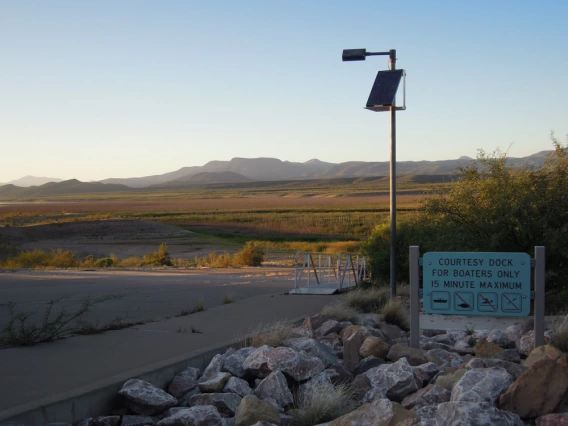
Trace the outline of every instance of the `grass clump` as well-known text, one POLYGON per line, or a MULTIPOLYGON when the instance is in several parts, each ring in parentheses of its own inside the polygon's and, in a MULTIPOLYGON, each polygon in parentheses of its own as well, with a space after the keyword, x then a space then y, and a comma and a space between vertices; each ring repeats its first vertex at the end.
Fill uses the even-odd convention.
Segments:
POLYGON ((408 329, 408 325, 407 316, 402 305, 396 302, 390 301, 382 308, 381 312, 383 316, 384 321, 389 324, 395 325, 403 329, 408 329))
POLYGON ((259 326, 250 333, 249 334, 246 340, 246 345, 249 346, 259 347, 265 345, 273 347, 282 346, 283 342, 288 339, 296 336, 296 334, 293 326, 279 321, 259 326))
POLYGON ((381 310, 387 303, 390 297, 390 292, 388 288, 385 287, 381 288, 373 288, 365 290, 361 289, 354 290, 348 294, 346 302, 345 302, 347 306, 363 313, 373 313, 381 310))
POLYGON ((321 313, 331 319, 341 322, 345 321, 349 321, 353 323, 357 323, 359 314, 356 310, 351 307, 341 304, 335 304, 331 305, 327 305, 322 309, 321 313))
POLYGON ((551 340, 550 344, 558 349, 563 352, 568 352, 568 327, 563 327, 556 332, 551 340))
MULTIPOLYGON (((93 307, 104 302, 122 297, 119 295, 111 295, 93 299, 88 297, 81 302, 79 307, 73 311, 68 311, 67 308, 78 303, 76 303, 61 307, 57 314, 54 314, 55 305, 62 301, 63 298, 55 299, 49 301, 40 321, 35 323, 32 319, 38 312, 16 312, 17 303, 13 302, 9 302, 0 306, 8 310, 9 321, 2 331, 2 336, 0 336, 0 343, 4 345, 15 346, 30 346, 39 343, 52 341, 73 333, 79 332, 85 325, 80 320, 87 312, 91 311, 93 307)), ((99 327, 98 333, 109 329, 109 324, 99 327)), ((114 325, 114 320, 110 322, 114 325)))
POLYGON ((223 304, 227 304, 234 303, 235 301, 235 296, 233 293, 229 293, 225 295, 224 294, 222 301, 223 304))
POLYGON ((260 266, 264 260, 265 252, 263 248, 258 244, 253 241, 248 241, 243 249, 238 252, 234 255, 233 262, 233 266, 260 266))
POLYGON ((298 392, 295 399, 295 409, 291 412, 294 419, 293 425, 301 426, 310 426, 331 421, 351 411, 357 407, 357 403, 353 393, 347 385, 343 384, 337 385, 328 384, 322 387, 318 387, 312 386, 298 392))

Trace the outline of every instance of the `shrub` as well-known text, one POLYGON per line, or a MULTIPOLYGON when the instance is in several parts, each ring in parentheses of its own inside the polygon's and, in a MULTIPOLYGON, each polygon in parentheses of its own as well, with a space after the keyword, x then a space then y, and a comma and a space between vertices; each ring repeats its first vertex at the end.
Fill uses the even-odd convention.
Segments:
POLYGON ((347 306, 364 313, 373 313, 378 311, 389 301, 390 295, 390 290, 386 287, 381 288, 377 288, 366 290, 358 289, 350 292, 347 297, 346 304, 347 306))
POLYGON ((303 426, 311 426, 317 424, 331 421, 355 409, 357 404, 353 393, 347 385, 343 384, 337 385, 325 384, 322 386, 312 386, 298 392, 295 399, 295 409, 291 412, 294 419, 294 425, 303 426))
POLYGON ((246 340, 249 346, 259 347, 263 345, 267 345, 274 347, 282 346, 283 342, 288 339, 296 336, 293 326, 282 322, 275 322, 264 325, 261 325, 251 332, 246 340))
POLYGON ((172 266, 171 260, 170 260, 168 248, 165 242, 159 246, 158 252, 153 252, 149 254, 144 256, 142 260, 142 266, 172 266))
POLYGON ((381 312, 383 316, 384 321, 389 324, 396 325, 402 329, 406 330, 408 327, 407 315, 406 314, 403 307, 398 303, 390 301, 382 308, 381 312))
POLYGON ((242 250, 235 254, 233 264, 236 266, 260 266, 264 260, 265 253, 262 247, 254 242, 252 241, 248 241, 242 250))
POLYGON ((327 305, 322 309, 321 313, 331 319, 341 322, 345 321, 349 321, 353 323, 357 323, 359 314, 356 310, 348 306, 340 304, 336 304, 332 305, 327 305))
POLYGON ((235 295, 233 293, 229 293, 225 295, 224 294, 222 301, 223 304, 227 304, 234 303, 235 299, 235 295))
POLYGON ((76 267, 79 263, 77 259, 74 254, 69 251, 61 249, 53 249, 50 254, 49 266, 57 268, 63 268, 76 267))
POLYGON ((114 262, 112 258, 108 257, 106 258, 97 259, 94 263, 94 266, 99 267, 110 267, 114 265, 114 262))

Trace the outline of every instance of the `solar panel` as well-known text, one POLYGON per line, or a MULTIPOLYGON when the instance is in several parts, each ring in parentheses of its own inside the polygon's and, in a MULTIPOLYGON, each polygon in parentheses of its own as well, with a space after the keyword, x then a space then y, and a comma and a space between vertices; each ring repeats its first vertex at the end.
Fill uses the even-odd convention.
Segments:
POLYGON ((370 93, 366 106, 368 108, 383 106, 390 106, 394 105, 395 96, 404 73, 404 69, 399 69, 397 70, 391 70, 379 71, 376 78, 370 93))

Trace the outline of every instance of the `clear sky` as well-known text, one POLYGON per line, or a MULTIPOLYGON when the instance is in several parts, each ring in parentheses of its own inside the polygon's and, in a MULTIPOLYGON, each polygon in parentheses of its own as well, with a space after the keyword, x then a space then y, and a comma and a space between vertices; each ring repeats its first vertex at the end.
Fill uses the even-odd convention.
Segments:
POLYGON ((568 129, 568 1, 564 0, 427 0, 388 1, 376 0, 237 0, 133 0, 61 1, 0 0, 0 183, 28 175, 89 180, 161 174, 185 166, 202 165, 211 160, 229 160, 234 157, 271 157, 300 162, 315 158, 325 161, 389 161, 389 114, 363 110, 377 70, 387 69, 387 57, 372 57, 363 62, 341 62, 342 48, 365 48, 372 52, 397 49, 398 67, 407 70, 407 110, 397 114, 398 160, 433 160, 475 156, 479 148, 491 151, 498 147, 517 158, 552 148, 548 134, 552 129, 563 142, 568 129))

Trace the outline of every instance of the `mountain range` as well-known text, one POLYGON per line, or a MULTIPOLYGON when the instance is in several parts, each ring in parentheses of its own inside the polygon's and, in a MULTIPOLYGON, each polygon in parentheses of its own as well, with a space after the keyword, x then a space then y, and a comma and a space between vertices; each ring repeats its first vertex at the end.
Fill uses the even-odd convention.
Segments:
MULTIPOLYGON (((63 181, 57 178, 47 178, 27 176, 0 186, 0 197, 29 197, 47 195, 126 191, 136 188, 178 188, 220 184, 242 184, 258 182, 273 182, 324 179, 381 177, 388 176, 390 172, 390 162, 373 162, 355 161, 339 163, 329 163, 314 159, 302 163, 285 161, 274 158, 234 158, 229 161, 211 161, 202 166, 184 167, 178 170, 159 175, 128 178, 111 178, 95 182, 81 182, 75 179, 63 181)), ((466 165, 473 160, 467 156, 452 160, 430 161, 397 161, 397 175, 418 175, 423 176, 448 175, 458 167, 466 165)), ((508 162, 514 166, 529 166, 537 168, 542 166, 549 151, 542 151, 527 157, 517 158, 508 158, 508 162)))

